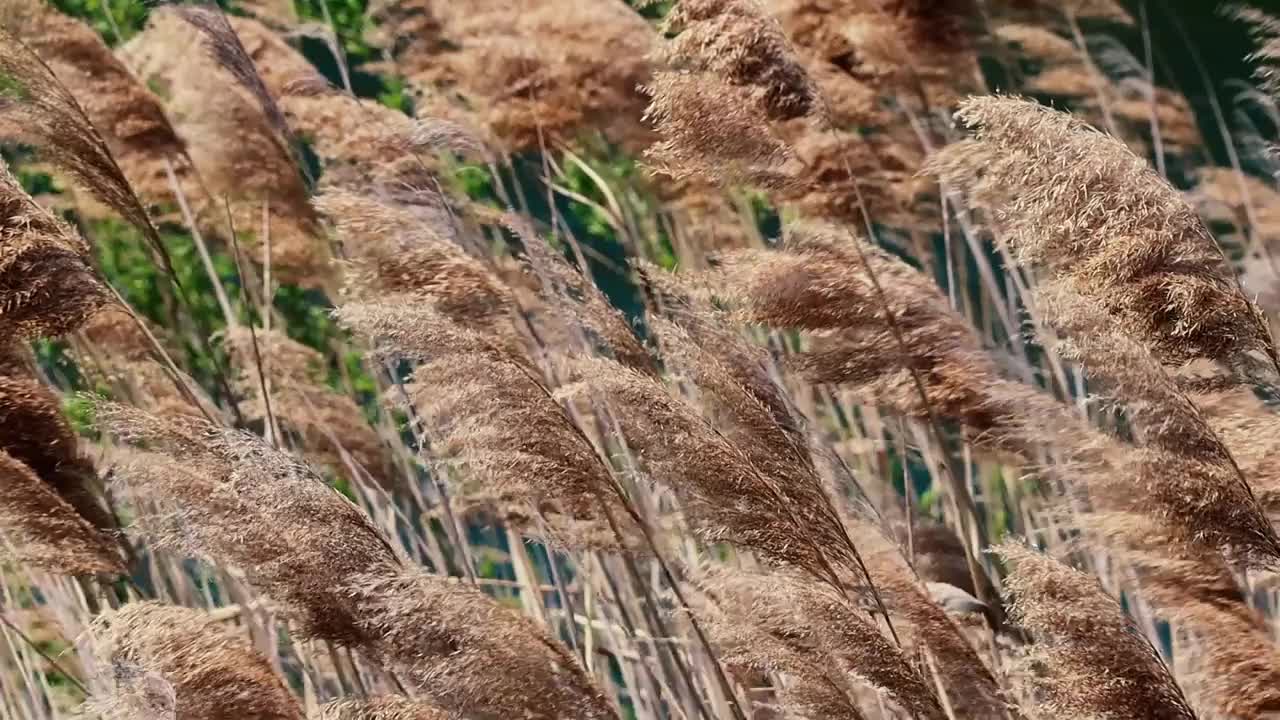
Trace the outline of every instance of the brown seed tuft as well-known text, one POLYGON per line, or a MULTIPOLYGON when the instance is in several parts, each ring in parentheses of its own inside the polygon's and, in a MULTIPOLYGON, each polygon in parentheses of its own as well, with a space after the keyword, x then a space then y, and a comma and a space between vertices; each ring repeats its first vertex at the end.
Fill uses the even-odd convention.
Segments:
POLYGON ((1121 607, 1100 588, 1095 579, 1020 544, 1008 542, 995 549, 1015 569, 1005 582, 1012 615, 1035 636, 1032 663, 1021 676, 1034 691, 1036 701, 1051 716, 1093 717, 1141 717, 1156 720, 1193 720, 1196 716, 1155 649, 1125 615, 1121 607))
POLYGON ((201 611, 151 602, 135 602, 100 616, 95 622, 95 643, 114 670, 114 679, 126 694, 139 678, 160 679, 171 689, 175 717, 208 720, 304 720, 302 708, 268 663, 248 642, 201 611))

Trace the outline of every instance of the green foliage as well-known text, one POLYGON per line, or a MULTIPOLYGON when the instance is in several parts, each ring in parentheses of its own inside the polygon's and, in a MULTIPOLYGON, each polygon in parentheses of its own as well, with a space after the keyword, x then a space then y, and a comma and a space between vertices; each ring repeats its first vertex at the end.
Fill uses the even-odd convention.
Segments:
POLYGON ((366 16, 367 6, 366 0, 295 0, 294 5, 300 19, 329 25, 330 20, 340 46, 350 64, 358 65, 374 58, 374 50, 366 41, 366 30, 369 24, 366 16))
POLYGON ((145 26, 150 10, 143 0, 50 0, 51 4, 64 14, 82 19, 97 31, 109 45, 121 44, 135 35, 145 26))
POLYGON ((0 73, 0 98, 7 98, 21 103, 29 98, 29 89, 17 78, 8 74, 0 73))
MULTIPOLYGON (((90 438, 97 439, 98 435, 94 406, 93 402, 87 395, 79 394, 70 394, 63 399, 63 412, 71 425, 79 434, 90 438)), ((101 388, 94 394, 107 395, 105 388, 101 388)))

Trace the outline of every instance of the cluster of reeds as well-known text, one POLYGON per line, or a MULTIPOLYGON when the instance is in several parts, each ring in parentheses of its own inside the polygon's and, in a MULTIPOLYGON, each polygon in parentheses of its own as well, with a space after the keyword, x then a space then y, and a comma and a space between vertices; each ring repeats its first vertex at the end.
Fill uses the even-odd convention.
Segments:
MULTIPOLYGON (((1151 6, 1132 14, 1114 3, 713 0, 597 3, 383 0, 358 21, 327 3, 315 22, 273 2, 160 6, 129 28, 107 7, 104 34, 38 0, 0 0, 0 550, 0 717, 28 720, 81 715, 124 720, 757 719, 1269 718, 1280 710, 1274 564, 1280 560, 1276 326, 1273 179, 1249 176, 1269 139, 1246 107, 1236 136, 1213 104, 1231 167, 1215 167, 1193 105, 1156 70, 1151 6), (371 83, 408 88, 393 108, 370 96, 371 83)), ((1274 117, 1276 20, 1240 10, 1260 42, 1261 86, 1240 97, 1274 117)))

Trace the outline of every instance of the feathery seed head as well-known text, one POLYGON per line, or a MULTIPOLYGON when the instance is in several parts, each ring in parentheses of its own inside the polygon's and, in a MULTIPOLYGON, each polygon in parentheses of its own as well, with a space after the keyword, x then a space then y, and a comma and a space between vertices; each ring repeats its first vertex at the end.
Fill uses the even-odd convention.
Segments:
POLYGON ((1203 357, 1229 364, 1254 351, 1274 353, 1265 323, 1256 307, 1243 296, 1212 236, 1187 201, 1120 141, 1095 130, 1072 116, 1014 97, 983 97, 966 100, 956 117, 973 130, 974 138, 945 147, 926 163, 926 171, 937 176, 945 186, 964 191, 972 205, 986 210, 999 240, 1010 245, 1019 260, 1044 266, 1052 277, 1102 304, 1110 317, 1132 329, 1163 361, 1176 362, 1203 357))
POLYGON ((94 623, 95 641, 104 657, 117 671, 117 680, 130 677, 157 677, 171 688, 175 717, 208 720, 304 720, 302 708, 265 659, 246 641, 201 611, 151 602, 135 602, 100 616, 94 623))
POLYGON ((1143 717, 1164 720, 1193 720, 1196 716, 1155 649, 1125 615, 1123 609, 1100 588, 1095 579, 1021 544, 1007 541, 995 550, 1014 570, 1005 583, 1012 615, 1036 638, 1033 656, 1041 672, 1029 669, 1022 677, 1033 687, 1037 703, 1051 714, 1087 717, 1143 717))

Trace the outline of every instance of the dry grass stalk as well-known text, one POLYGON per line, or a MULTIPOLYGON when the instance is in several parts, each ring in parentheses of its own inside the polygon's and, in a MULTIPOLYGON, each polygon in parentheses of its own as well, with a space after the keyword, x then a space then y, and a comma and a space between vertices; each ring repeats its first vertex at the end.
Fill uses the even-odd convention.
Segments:
POLYGON ((998 554, 1015 569, 1006 580, 1006 591, 1013 617, 1035 636, 1036 644, 1023 677, 1034 693, 1035 702, 1047 716, 1124 717, 1193 720, 1196 716, 1155 649, 1125 615, 1121 607, 1100 588, 1095 579, 1020 544, 1010 542, 997 547, 998 554))
POLYGON ((169 542, 209 558, 242 568, 252 585, 280 602, 305 634, 354 647, 412 677, 444 710, 469 717, 616 718, 615 712, 569 653, 528 621, 497 605, 478 590, 411 570, 365 514, 323 482, 312 470, 253 436, 214 428, 206 423, 162 421, 140 411, 103 402, 97 407, 100 426, 128 443, 143 443, 165 455, 134 463, 120 473, 135 490, 169 511, 155 523, 169 542))
POLYGON ((1256 351, 1276 357, 1265 319, 1241 291, 1214 240, 1193 209, 1179 193, 1120 142, 1067 115, 1015 97, 985 97, 968 99, 956 116, 974 132, 974 138, 945 147, 925 167, 949 188, 964 191, 971 205, 984 209, 1000 240, 1009 244, 1020 261, 1044 267, 1053 279, 1102 304, 1112 319, 1129 328, 1163 361, 1176 362, 1203 357, 1234 366, 1256 351))
POLYGON ((90 247, 79 235, 40 206, 29 196, 4 164, 0 161, 0 332, 8 337, 29 338, 40 335, 63 335, 83 324, 93 312, 108 302, 109 294, 92 269, 90 247))
POLYGON ((95 643, 99 652, 112 668, 115 680, 127 694, 132 680, 139 678, 156 678, 168 684, 173 694, 172 710, 177 718, 198 718, 202 720, 304 720, 302 708, 268 663, 248 642, 201 611, 151 602, 136 602, 100 616, 95 623, 95 643))
POLYGON ((55 572, 77 575, 101 573, 121 574, 125 567, 113 540, 88 522, 29 467, 5 451, 0 450, 0 528, 20 561, 55 572))
POLYGON ((781 571, 767 574, 713 569, 699 583, 716 604, 706 608, 708 631, 714 643, 721 649, 723 662, 731 668, 780 674, 784 681, 778 689, 785 710, 803 717, 861 718, 859 683, 867 683, 887 694, 917 719, 939 719, 945 716, 928 682, 884 633, 837 592, 781 571))

